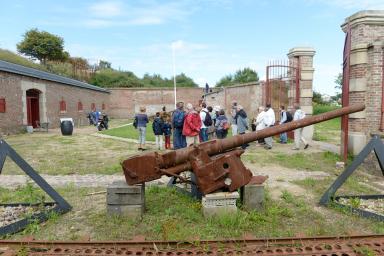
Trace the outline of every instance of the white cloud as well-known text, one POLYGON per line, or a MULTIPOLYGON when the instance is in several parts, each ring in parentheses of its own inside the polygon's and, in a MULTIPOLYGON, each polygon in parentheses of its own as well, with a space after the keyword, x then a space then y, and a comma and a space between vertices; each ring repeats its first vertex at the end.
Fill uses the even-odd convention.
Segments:
POLYGON ((107 1, 105 2, 100 2, 93 4, 89 7, 90 14, 93 16, 102 17, 115 17, 121 15, 122 13, 123 6, 121 2, 113 2, 107 1))

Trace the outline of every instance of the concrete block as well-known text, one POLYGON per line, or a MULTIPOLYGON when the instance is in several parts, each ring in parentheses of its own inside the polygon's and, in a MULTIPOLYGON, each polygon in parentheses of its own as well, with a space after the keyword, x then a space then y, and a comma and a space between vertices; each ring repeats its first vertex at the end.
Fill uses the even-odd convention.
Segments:
POLYGON ((145 205, 145 184, 135 185, 127 185, 125 181, 117 181, 108 186, 107 191, 107 205, 136 205, 140 204, 145 205))
POLYGON ((240 196, 238 192, 217 192, 219 193, 214 193, 206 195, 202 198, 202 205, 203 213, 205 217, 211 217, 215 215, 231 213, 237 212, 236 201, 240 196))
POLYGON ((259 185, 255 184, 249 184, 244 186, 243 203, 244 208, 248 210, 259 210, 263 209, 264 205, 264 197, 265 199, 264 190, 264 186, 263 184, 259 185))
POLYGON ((144 212, 144 206, 142 205, 107 205, 107 213, 109 216, 113 216, 113 215, 122 217, 126 217, 134 219, 139 218, 141 218, 144 212))
POLYGON ((348 137, 348 152, 353 153, 351 154, 356 155, 361 152, 361 151, 365 146, 367 143, 367 137, 364 133, 356 132, 349 132, 348 137))
POLYGON ((139 194, 119 193, 113 193, 107 192, 107 204, 112 205, 131 205, 144 204, 144 198, 145 198, 144 194, 139 194))

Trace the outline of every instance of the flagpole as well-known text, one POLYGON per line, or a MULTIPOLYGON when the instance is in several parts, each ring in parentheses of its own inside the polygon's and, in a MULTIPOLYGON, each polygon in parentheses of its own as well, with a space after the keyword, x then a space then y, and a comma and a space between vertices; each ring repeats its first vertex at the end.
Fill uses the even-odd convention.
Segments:
POLYGON ((176 72, 175 55, 175 46, 173 42, 172 44, 172 49, 173 65, 173 70, 174 86, 174 104, 176 110, 177 99, 176 90, 176 72))

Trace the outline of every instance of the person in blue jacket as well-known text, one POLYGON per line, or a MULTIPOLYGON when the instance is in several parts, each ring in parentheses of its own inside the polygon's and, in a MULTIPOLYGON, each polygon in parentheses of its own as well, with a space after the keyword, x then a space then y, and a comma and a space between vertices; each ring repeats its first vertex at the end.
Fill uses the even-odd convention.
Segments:
POLYGON ((160 116, 160 112, 157 112, 154 120, 152 124, 153 131, 155 136, 156 145, 157 149, 161 150, 163 146, 163 121, 161 117, 160 116))

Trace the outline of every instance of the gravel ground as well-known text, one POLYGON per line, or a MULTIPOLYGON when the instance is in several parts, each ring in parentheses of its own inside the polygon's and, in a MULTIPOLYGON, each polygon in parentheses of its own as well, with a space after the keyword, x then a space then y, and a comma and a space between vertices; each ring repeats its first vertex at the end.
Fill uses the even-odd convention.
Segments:
MULTIPOLYGON (((21 205, 17 206, 4 206, 0 207, 0 227, 9 225, 22 219, 33 214, 40 213, 41 211, 42 210, 40 206, 24 206, 21 205)), ((53 206, 47 206, 46 205, 45 210, 49 210, 53 206)))
POLYGON ((383 215, 384 215, 384 199, 376 199, 378 200, 370 199, 365 200, 363 199, 355 199, 351 200, 351 199, 342 198, 338 201, 342 204, 354 207, 358 206, 358 208, 364 210, 378 214, 383 215))

